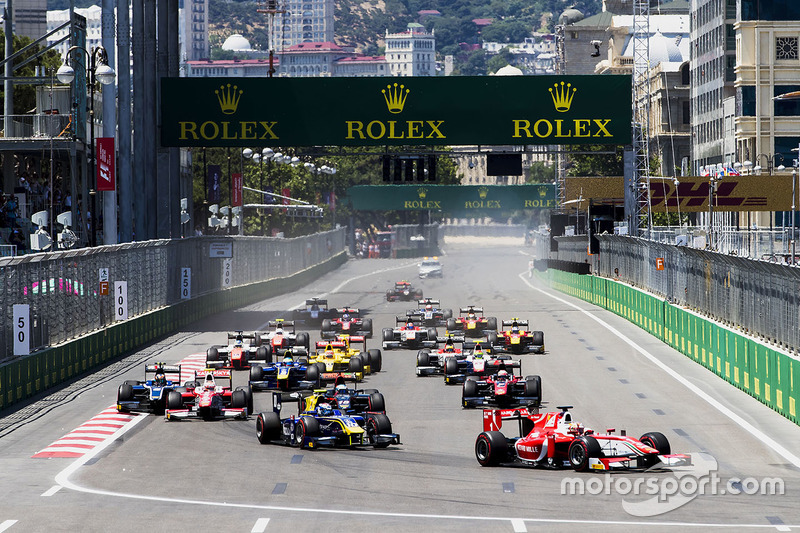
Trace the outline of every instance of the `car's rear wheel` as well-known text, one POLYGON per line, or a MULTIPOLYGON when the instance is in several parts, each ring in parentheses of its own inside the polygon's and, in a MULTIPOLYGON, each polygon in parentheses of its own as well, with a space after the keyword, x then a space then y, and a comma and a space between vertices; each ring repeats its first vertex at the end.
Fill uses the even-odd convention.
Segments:
POLYGON ((327 332, 331 330, 331 320, 329 319, 323 319, 321 323, 321 331, 323 332, 327 332))
POLYGON ((362 326, 362 330, 367 332, 369 337, 373 336, 373 328, 372 319, 366 318, 368 319, 363 319, 362 326))
POLYGON ((458 364, 456 358, 452 357, 445 358, 445 375, 454 375, 458 373, 458 364))
POLYGON ((476 458, 481 466, 496 466, 502 462, 506 461, 508 457, 508 444, 505 437, 501 432, 495 431, 481 433, 477 438, 475 448, 476 458))
POLYGON ((308 351, 310 347, 310 339, 308 333, 304 332, 299 332, 301 333, 297 333, 295 345, 303 347, 308 351))
POLYGON ((471 398, 476 397, 478 393, 478 389, 476 381, 469 379, 464 382, 462 389, 462 403, 464 407, 469 407, 468 403, 466 402, 466 398, 471 398))
POLYGON ((294 438, 294 445, 299 447, 303 446, 305 438, 312 437, 316 437, 319 433, 319 422, 314 417, 304 416, 298 422, 295 427, 294 438))
POLYGON ((259 366, 252 366, 250 369, 250 373, 249 380, 252 382, 258 382, 263 381, 263 368, 259 366))
POLYGON ((310 365, 306 367, 306 372, 305 379, 313 383, 315 387, 319 385, 319 377, 320 373, 318 367, 314 364, 315 365, 310 365))
POLYGON ((261 444, 267 444, 272 441, 280 438, 281 423, 278 413, 274 412, 267 412, 258 414, 256 422, 256 436, 261 444))
POLYGON ((327 369, 325 363, 319 362, 315 363, 314 364, 318 370, 319 375, 320 374, 325 373, 327 369))
POLYGON ((497 318, 495 317, 491 317, 487 318, 487 329, 489 330, 496 331, 497 329, 497 318))
POLYGON ((448 320, 452 318, 453 314, 453 310, 451 309, 444 309, 443 312, 443 318, 447 319, 448 320))
POLYGON ((257 331, 254 331, 253 336, 254 334, 254 338, 253 345, 257 347, 260 347, 262 342, 261 336, 261 332, 257 331))
POLYGON ((429 341, 433 340, 437 340, 438 334, 436 328, 427 328, 427 340, 429 341))
POLYGON ((389 328, 384 328, 382 331, 382 335, 383 341, 389 342, 394 340, 394 334, 393 329, 389 328))
POLYGON ((534 346, 543 346, 544 344, 544 335, 543 331, 533 331, 532 334, 532 342, 534 346))
POLYGON ((256 351, 256 360, 262 360, 266 362, 266 363, 270 363, 271 361, 271 356, 270 358, 268 354, 267 347, 265 346, 259 346, 256 351))
POLYGON ((449 331, 455 331, 457 328, 457 321, 453 318, 448 318, 446 322, 446 329, 449 331))
POLYGON ((568 449, 568 455, 570 463, 575 471, 585 471, 589 469, 590 463, 590 459, 600 457, 601 453, 601 447, 597 440, 591 436, 583 436, 571 442, 568 449))
POLYGON ((357 357, 354 357, 349 359, 349 371, 355 373, 359 373, 363 372, 363 363, 361 359, 357 357))
POLYGON ((487 333, 487 341, 490 346, 494 346, 497 344, 498 340, 498 336, 496 332, 495 331, 491 331, 487 333))
POLYGON ((381 371, 382 367, 382 352, 378 349, 371 349, 368 350, 371 372, 376 373, 381 371))
POLYGON ((647 432, 639 438, 640 442, 658 450, 660 455, 669 455, 671 452, 671 446, 666 436, 659 432, 647 432))
POLYGON ((127 382, 119 386, 118 391, 118 395, 117 402, 125 401, 129 401, 134 399, 133 387, 127 382))
POLYGON ((217 348, 216 347, 212 347, 207 350, 207 359, 206 357, 207 362, 215 362, 219 361, 219 353, 217 348))
POLYGON ((244 387, 237 388, 237 390, 241 390, 245 393, 246 406, 248 411, 248 415, 253 414, 254 406, 252 387, 248 386, 244 387))
POLYGON ((389 446, 389 442, 377 443, 377 436, 392 433, 391 423, 388 417, 384 414, 369 415, 366 426, 368 439, 377 448, 385 448, 389 446))
POLYGON ((244 390, 238 389, 233 391, 231 395, 231 408, 236 409, 247 408, 247 399, 244 390))
POLYGON ((173 410, 183 409, 183 400, 182 396, 179 392, 173 391, 169 391, 167 395, 167 400, 166 404, 168 409, 173 410))
POLYGON ((417 367, 425 367, 430 366, 430 352, 427 350, 419 350, 417 357, 417 367))
POLYGON ((542 392, 541 377, 537 375, 527 376, 526 377, 523 396, 537 398, 539 404, 541 403, 542 397, 542 392))
POLYGON ((383 394, 377 392, 370 394, 368 402, 369 407, 369 411, 377 412, 381 412, 385 411, 385 400, 383 394))

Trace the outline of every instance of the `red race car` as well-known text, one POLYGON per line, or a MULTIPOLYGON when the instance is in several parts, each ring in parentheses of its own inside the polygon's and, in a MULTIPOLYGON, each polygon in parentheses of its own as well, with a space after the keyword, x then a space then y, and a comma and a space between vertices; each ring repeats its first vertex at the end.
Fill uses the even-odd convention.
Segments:
POLYGON ((341 308, 333 311, 337 318, 322 319, 320 335, 322 339, 335 339, 337 335, 342 334, 372 338, 373 334, 373 329, 372 320, 368 318, 361 318, 359 309, 355 308, 341 308))
POLYGON ((531 353, 544 353, 544 333, 541 331, 530 331, 526 329, 529 325, 528 321, 516 318, 506 321, 502 321, 502 329, 499 334, 489 333, 487 338, 492 345, 495 351, 512 353, 516 354, 531 353))
POLYGON ((219 418, 230 418, 247 419, 248 413, 252 411, 253 405, 252 391, 249 387, 232 390, 231 383, 231 369, 207 369, 202 371, 195 371, 195 381, 187 383, 185 387, 178 390, 173 390, 168 393, 165 414, 166 420, 180 420, 190 418, 200 418, 204 420, 213 420, 219 418))
POLYGON ((497 331, 497 321, 496 317, 487 317, 481 316, 484 308, 471 305, 464 308, 460 308, 459 313, 459 317, 447 319, 446 325, 448 334, 456 334, 460 333, 468 337, 482 337, 497 331))
POLYGON ((673 467, 691 465, 691 456, 684 454, 672 454, 669 442, 663 434, 658 432, 645 433, 638 439, 628 436, 624 430, 617 434, 614 429, 609 429, 604 433, 596 433, 573 420, 569 410, 572 406, 562 406, 559 411, 540 414, 535 410, 524 408, 493 410, 485 408, 483 414, 484 431, 478 435, 475 446, 476 457, 481 466, 494 466, 503 464, 518 463, 530 466, 545 466, 554 468, 571 467, 576 471, 648 469, 657 466, 673 467), (505 420, 515 420, 518 424, 520 437, 508 438, 500 431, 505 420))
POLYGON ((491 405, 508 408, 526 406, 538 407, 541 403, 542 398, 541 379, 538 375, 525 376, 524 380, 521 376, 510 373, 506 370, 501 370, 496 374, 479 379, 469 378, 464 382, 462 389, 462 405, 466 408, 491 405))
POLYGON ((404 280, 405 281, 396 282, 393 289, 387 290, 386 295, 386 301, 408 301, 419 300, 423 298, 423 291, 420 289, 414 289, 409 282, 404 280))

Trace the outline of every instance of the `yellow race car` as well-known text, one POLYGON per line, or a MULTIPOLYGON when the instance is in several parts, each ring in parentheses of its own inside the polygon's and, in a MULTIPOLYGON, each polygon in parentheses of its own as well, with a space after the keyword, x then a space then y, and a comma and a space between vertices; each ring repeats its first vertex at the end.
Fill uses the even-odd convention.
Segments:
POLYGON ((324 341, 319 341, 315 344, 316 349, 315 353, 309 356, 308 364, 318 366, 321 381, 335 381, 343 379, 361 381, 366 374, 380 371, 382 364, 382 355, 379 349, 366 350, 366 337, 360 336, 338 335, 334 340, 324 341), (360 343, 363 347, 357 347, 360 343))

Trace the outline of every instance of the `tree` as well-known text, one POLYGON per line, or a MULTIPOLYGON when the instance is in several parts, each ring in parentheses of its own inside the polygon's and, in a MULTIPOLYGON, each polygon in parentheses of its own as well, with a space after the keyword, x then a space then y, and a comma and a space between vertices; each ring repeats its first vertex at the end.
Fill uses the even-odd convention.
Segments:
MULTIPOLYGON (((13 76, 34 76, 36 66, 44 67, 45 72, 54 74, 62 62, 59 54, 56 50, 52 49, 43 53, 40 57, 24 66, 14 69, 13 76)), ((26 114, 36 107, 36 86, 29 84, 14 85, 13 102, 13 114, 18 115, 26 114)), ((13 41, 13 48, 15 52, 20 50, 31 44, 32 40, 28 37, 15 35, 13 41)), ((32 47, 19 57, 15 58, 14 63, 19 64, 43 50, 39 45, 32 47)), ((5 33, 0 29, 0 57, 5 57, 5 33)), ((4 98, 4 91, 0 91, 4 98)))

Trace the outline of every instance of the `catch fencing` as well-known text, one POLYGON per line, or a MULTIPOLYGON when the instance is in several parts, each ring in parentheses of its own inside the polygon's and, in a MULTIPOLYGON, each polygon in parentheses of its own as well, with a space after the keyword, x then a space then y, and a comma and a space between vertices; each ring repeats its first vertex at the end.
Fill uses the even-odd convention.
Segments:
POLYGON ((0 363, 13 358, 12 318, 14 304, 30 304, 32 351, 68 341, 112 324, 114 320, 114 303, 111 295, 100 295, 100 271, 106 268, 112 293, 115 281, 127 281, 128 316, 132 318, 183 300, 181 290, 182 268, 190 268, 190 294, 192 298, 219 290, 277 278, 284 278, 326 261, 344 250, 345 228, 335 230, 291 239, 236 236, 207 236, 173 240, 158 240, 4 258, 0 258, 0 300, 2 307, 0 318, 0 363), (232 252, 229 281, 223 280, 223 267, 228 249, 232 252))

